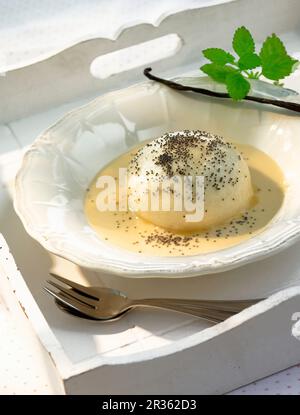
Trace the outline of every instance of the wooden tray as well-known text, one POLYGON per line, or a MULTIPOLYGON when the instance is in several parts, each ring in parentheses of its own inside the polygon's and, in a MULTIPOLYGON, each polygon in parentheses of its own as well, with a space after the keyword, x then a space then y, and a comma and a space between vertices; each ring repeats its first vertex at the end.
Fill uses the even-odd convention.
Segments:
MULTIPOLYGON (((103 81, 92 79, 89 70, 89 62, 99 54, 134 44, 136 39, 147 40, 178 31, 183 42, 178 54, 156 63, 156 70, 166 75, 178 73, 199 64, 199 50, 210 45, 226 46, 236 25, 236 14, 240 19, 239 23, 254 27, 258 40, 274 31, 289 40, 292 50, 300 36, 295 30, 300 9, 300 3, 290 0, 279 3, 273 0, 263 2, 240 0, 222 5, 170 15, 157 28, 147 25, 139 25, 123 33, 116 42, 98 39, 78 45, 43 62, 8 73, 6 77, 0 78, 1 94, 5 94, 6 102, 0 112, 0 150, 0 175, 1 181, 0 210, 1 232, 0 267, 1 275, 8 278, 18 300, 49 355, 49 365, 55 365, 67 393, 137 393, 223 393, 300 362, 299 324, 297 317, 300 310, 300 270, 299 253, 300 243, 273 257, 229 272, 181 280, 132 280, 91 272, 51 255, 27 235, 12 207, 13 179, 19 165, 24 148, 33 141, 36 135, 68 110, 85 102, 101 92, 121 87, 140 80, 140 68, 136 68, 103 81), (234 298, 267 297, 269 298, 216 326, 180 314, 155 310, 138 310, 131 312, 114 324, 102 324, 76 319, 58 310, 51 299, 41 289, 51 269, 82 282, 117 287, 130 295, 177 296, 208 298, 234 298), (262 17, 268 11, 268 23, 257 17, 254 3, 259 4, 262 17), (216 31, 200 32, 208 19, 216 31), (77 64, 76 71, 72 65, 75 56, 77 64), (65 63, 63 67, 59 64, 62 58, 65 63), (43 78, 46 70, 47 82, 43 78)), ((300 76, 292 81, 299 82, 300 76)))

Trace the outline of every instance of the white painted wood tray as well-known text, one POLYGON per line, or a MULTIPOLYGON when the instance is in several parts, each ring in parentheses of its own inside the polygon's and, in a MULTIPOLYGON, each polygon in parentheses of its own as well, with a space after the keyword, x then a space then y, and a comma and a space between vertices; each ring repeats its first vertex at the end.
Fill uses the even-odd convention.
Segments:
MULTIPOLYGON (((263 2, 239 0, 222 5, 175 14, 165 19, 158 28, 147 25, 139 25, 122 33, 117 42, 96 40, 77 45, 47 60, 28 67, 10 72, 0 80, 1 95, 5 93, 6 101, 0 112, 0 142, 3 153, 0 157, 0 177, 2 189, 0 197, 0 219, 2 236, 0 243, 0 277, 8 277, 16 295, 45 348, 57 370, 67 393, 136 393, 222 393, 300 362, 299 324, 297 318, 300 312, 300 280, 299 243, 273 257, 229 272, 181 280, 149 279, 133 280, 105 274, 98 275, 51 255, 27 235, 12 207, 13 178, 21 160, 23 149, 45 128, 68 110, 75 107, 101 92, 127 85, 141 79, 140 68, 128 70, 105 81, 93 79, 89 72, 89 64, 97 55, 134 44, 134 39, 147 40, 176 32, 179 27, 183 45, 177 54, 155 64, 156 70, 166 76, 181 72, 198 65, 199 51, 204 47, 217 44, 224 46, 228 43, 236 22, 236 15, 240 15, 240 23, 253 28, 258 40, 274 31, 290 42, 289 51, 296 52, 300 37, 296 31, 297 19, 300 9, 299 3, 292 0, 280 3, 274 0, 263 2), (121 320, 112 324, 100 324, 76 319, 58 310, 51 299, 41 290, 50 270, 54 270, 82 282, 117 287, 131 295, 176 296, 207 298, 245 298, 265 296, 269 298, 216 326, 180 314, 155 310, 135 310, 121 320), (208 18, 213 27, 222 27, 222 31, 208 32, 199 30, 208 18), (259 2, 262 16, 268 11, 268 24, 256 17, 255 4, 259 2), (276 14, 272 15, 272 3, 276 4, 276 14), (226 11, 226 23, 222 18, 226 11), (76 57, 76 72, 73 64, 76 57), (43 80, 47 72, 47 83, 43 80)), ((300 79, 296 77, 289 86, 295 86, 300 79)))

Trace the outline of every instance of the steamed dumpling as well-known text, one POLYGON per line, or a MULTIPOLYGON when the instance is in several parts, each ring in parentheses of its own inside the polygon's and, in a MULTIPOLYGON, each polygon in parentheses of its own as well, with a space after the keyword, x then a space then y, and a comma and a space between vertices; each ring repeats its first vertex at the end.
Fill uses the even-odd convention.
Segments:
POLYGON ((129 183, 129 192, 133 200, 145 196, 137 185, 139 181, 134 179, 135 178, 152 184, 152 191, 158 191, 160 200, 165 190, 161 190, 161 184, 166 178, 190 176, 194 179, 189 183, 194 189, 196 176, 204 176, 204 217, 198 221, 187 221, 188 211, 183 208, 179 211, 174 211, 174 200, 171 202, 171 211, 163 211, 160 206, 157 211, 152 210, 149 203, 147 208, 136 210, 138 216, 154 224, 167 229, 182 232, 201 230, 223 223, 230 218, 248 208, 253 198, 253 190, 248 165, 234 145, 224 141, 222 137, 203 131, 193 130, 195 131, 186 130, 177 132, 168 133, 148 143, 139 150, 132 159, 129 166, 129 177, 133 178, 129 183))

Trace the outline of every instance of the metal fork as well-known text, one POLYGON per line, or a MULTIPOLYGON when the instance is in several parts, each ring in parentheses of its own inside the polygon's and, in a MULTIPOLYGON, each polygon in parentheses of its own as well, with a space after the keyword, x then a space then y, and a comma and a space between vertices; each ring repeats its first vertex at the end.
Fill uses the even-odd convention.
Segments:
POLYGON ((153 307, 171 310, 188 314, 216 323, 223 321, 246 308, 262 300, 261 299, 239 300, 203 300, 193 299, 159 298, 130 299, 123 293, 114 289, 102 287, 87 287, 52 273, 50 275, 56 280, 48 280, 47 283, 53 287, 43 287, 47 292, 54 297, 64 310, 71 311, 78 316, 84 317, 88 317, 95 320, 104 321, 114 320, 120 317, 128 311, 138 306, 147 307, 153 307))

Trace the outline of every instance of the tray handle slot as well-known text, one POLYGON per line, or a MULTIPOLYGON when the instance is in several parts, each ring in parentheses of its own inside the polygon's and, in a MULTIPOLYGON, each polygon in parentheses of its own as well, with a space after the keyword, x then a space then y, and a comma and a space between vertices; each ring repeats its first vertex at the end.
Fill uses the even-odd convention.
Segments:
POLYGON ((171 33, 166 35, 121 49, 96 57, 92 62, 90 66, 90 71, 93 77, 100 79, 105 79, 111 76, 139 67, 143 67, 152 63, 165 59, 174 55, 179 52, 183 45, 183 42, 179 35, 175 33, 171 33))

